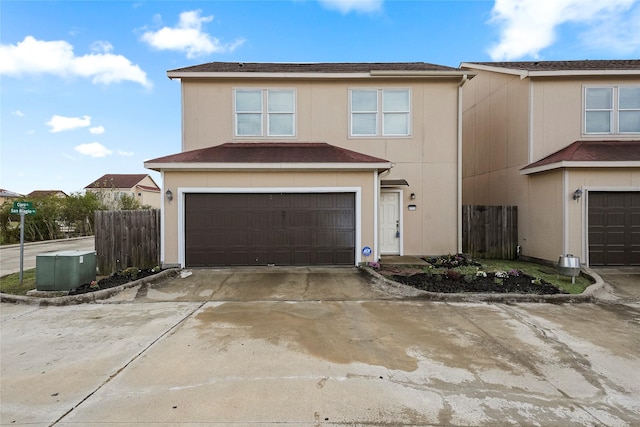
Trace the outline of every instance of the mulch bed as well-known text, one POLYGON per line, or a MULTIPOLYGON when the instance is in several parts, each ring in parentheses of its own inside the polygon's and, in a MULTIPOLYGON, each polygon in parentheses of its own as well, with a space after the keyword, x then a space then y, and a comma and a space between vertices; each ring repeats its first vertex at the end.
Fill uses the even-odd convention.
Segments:
POLYGON ((459 267, 481 267, 481 264, 476 262, 462 254, 423 258, 431 268, 428 273, 424 273, 425 266, 378 266, 380 274, 393 281, 425 291, 440 293, 479 293, 498 294, 507 293, 544 295, 567 294, 569 293, 546 281, 527 275, 519 271, 508 273, 504 272, 498 277, 495 272, 487 272, 483 275, 464 276, 452 269, 459 267))
POLYGON ((118 286, 159 273, 161 271, 152 271, 152 269, 140 269, 133 277, 132 275, 123 273, 122 271, 114 273, 112 275, 97 281, 97 286, 92 286, 89 284, 82 285, 74 290, 69 291, 69 295, 77 295, 101 290, 111 288, 118 286))
POLYGON ((469 283, 463 280, 454 280, 442 275, 434 275, 422 273, 417 273, 408 276, 402 275, 392 275, 386 277, 392 280, 424 291, 444 293, 507 293, 530 294, 546 295, 551 294, 566 294, 567 292, 549 283, 542 280, 539 284, 533 282, 535 278, 527 275, 514 276, 510 276, 506 278, 496 278, 494 273, 487 273, 487 277, 478 277, 469 283))

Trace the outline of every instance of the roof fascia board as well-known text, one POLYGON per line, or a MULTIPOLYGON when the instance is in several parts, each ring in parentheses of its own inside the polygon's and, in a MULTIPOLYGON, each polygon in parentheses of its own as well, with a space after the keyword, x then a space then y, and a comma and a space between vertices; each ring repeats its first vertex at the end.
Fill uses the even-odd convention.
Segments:
POLYGON ((364 73, 278 73, 256 72, 257 73, 238 72, 167 72, 168 79, 197 78, 238 79, 347 79, 361 79, 377 77, 418 78, 460 78, 464 76, 471 78, 478 73, 466 71, 415 71, 374 70, 364 73))
POLYGON ((530 77, 560 77, 583 76, 615 76, 636 75, 640 75, 640 70, 619 70, 615 69, 611 70, 606 69, 588 70, 579 70, 539 71, 522 70, 518 69, 502 67, 482 65, 470 63, 461 63, 460 68, 468 68, 505 74, 516 75, 523 79, 530 77))
POLYGON ((184 163, 173 162, 169 163, 144 163, 145 168, 159 171, 160 170, 222 170, 226 171, 233 170, 332 170, 372 170, 391 169, 393 165, 391 162, 369 163, 297 163, 293 162, 281 163, 184 163))
POLYGON ((602 76, 617 75, 615 76, 624 75, 640 75, 640 70, 610 70, 603 69, 599 70, 573 70, 551 71, 531 71, 527 73, 531 77, 545 77, 568 76, 602 76))
POLYGON ((520 175, 527 175, 554 170, 562 168, 636 168, 640 167, 640 161, 565 161, 558 162, 531 168, 521 169, 520 171, 520 175))

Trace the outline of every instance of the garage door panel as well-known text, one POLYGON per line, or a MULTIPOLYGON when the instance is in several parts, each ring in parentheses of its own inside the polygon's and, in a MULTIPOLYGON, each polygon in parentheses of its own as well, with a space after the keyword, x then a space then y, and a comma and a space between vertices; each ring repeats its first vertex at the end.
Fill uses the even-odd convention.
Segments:
POLYGON ((640 192, 589 192, 588 216, 589 226, 588 234, 589 240, 589 257, 591 265, 640 265, 640 220, 640 192))
POLYGON ((279 265, 353 265, 355 261, 355 197, 354 193, 276 194, 260 193, 248 194, 187 194, 185 198, 185 261, 187 266, 254 265, 274 264, 279 265))

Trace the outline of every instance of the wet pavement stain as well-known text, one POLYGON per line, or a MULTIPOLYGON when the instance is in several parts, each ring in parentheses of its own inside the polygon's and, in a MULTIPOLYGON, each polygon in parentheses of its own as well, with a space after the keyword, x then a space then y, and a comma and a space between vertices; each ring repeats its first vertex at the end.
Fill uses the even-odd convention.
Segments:
MULTIPOLYGON (((289 349, 306 353, 313 357, 340 364, 360 363, 407 371, 415 371, 418 367, 418 360, 406 353, 410 343, 395 340, 393 325, 383 325, 358 303, 349 303, 347 309, 344 302, 318 302, 301 304, 289 303, 255 304, 248 303, 240 304, 227 303, 214 307, 207 307, 196 316, 200 333, 209 334, 216 330, 216 326, 233 325, 235 340, 241 335, 247 339, 263 340, 273 345, 285 346, 289 349)), ((228 337, 227 333, 218 339, 228 337)))

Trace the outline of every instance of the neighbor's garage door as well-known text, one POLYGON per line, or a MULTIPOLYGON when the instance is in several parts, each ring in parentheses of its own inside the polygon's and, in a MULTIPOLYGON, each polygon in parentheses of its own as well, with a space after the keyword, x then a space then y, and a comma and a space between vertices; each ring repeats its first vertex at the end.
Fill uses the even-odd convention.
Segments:
POLYGON ((589 265, 640 265, 640 192, 589 192, 588 220, 589 224, 589 265))
POLYGON ((351 193, 321 193, 309 194, 287 193, 268 194, 185 194, 185 262, 187 267, 229 266, 240 265, 355 265, 355 195, 351 193))

